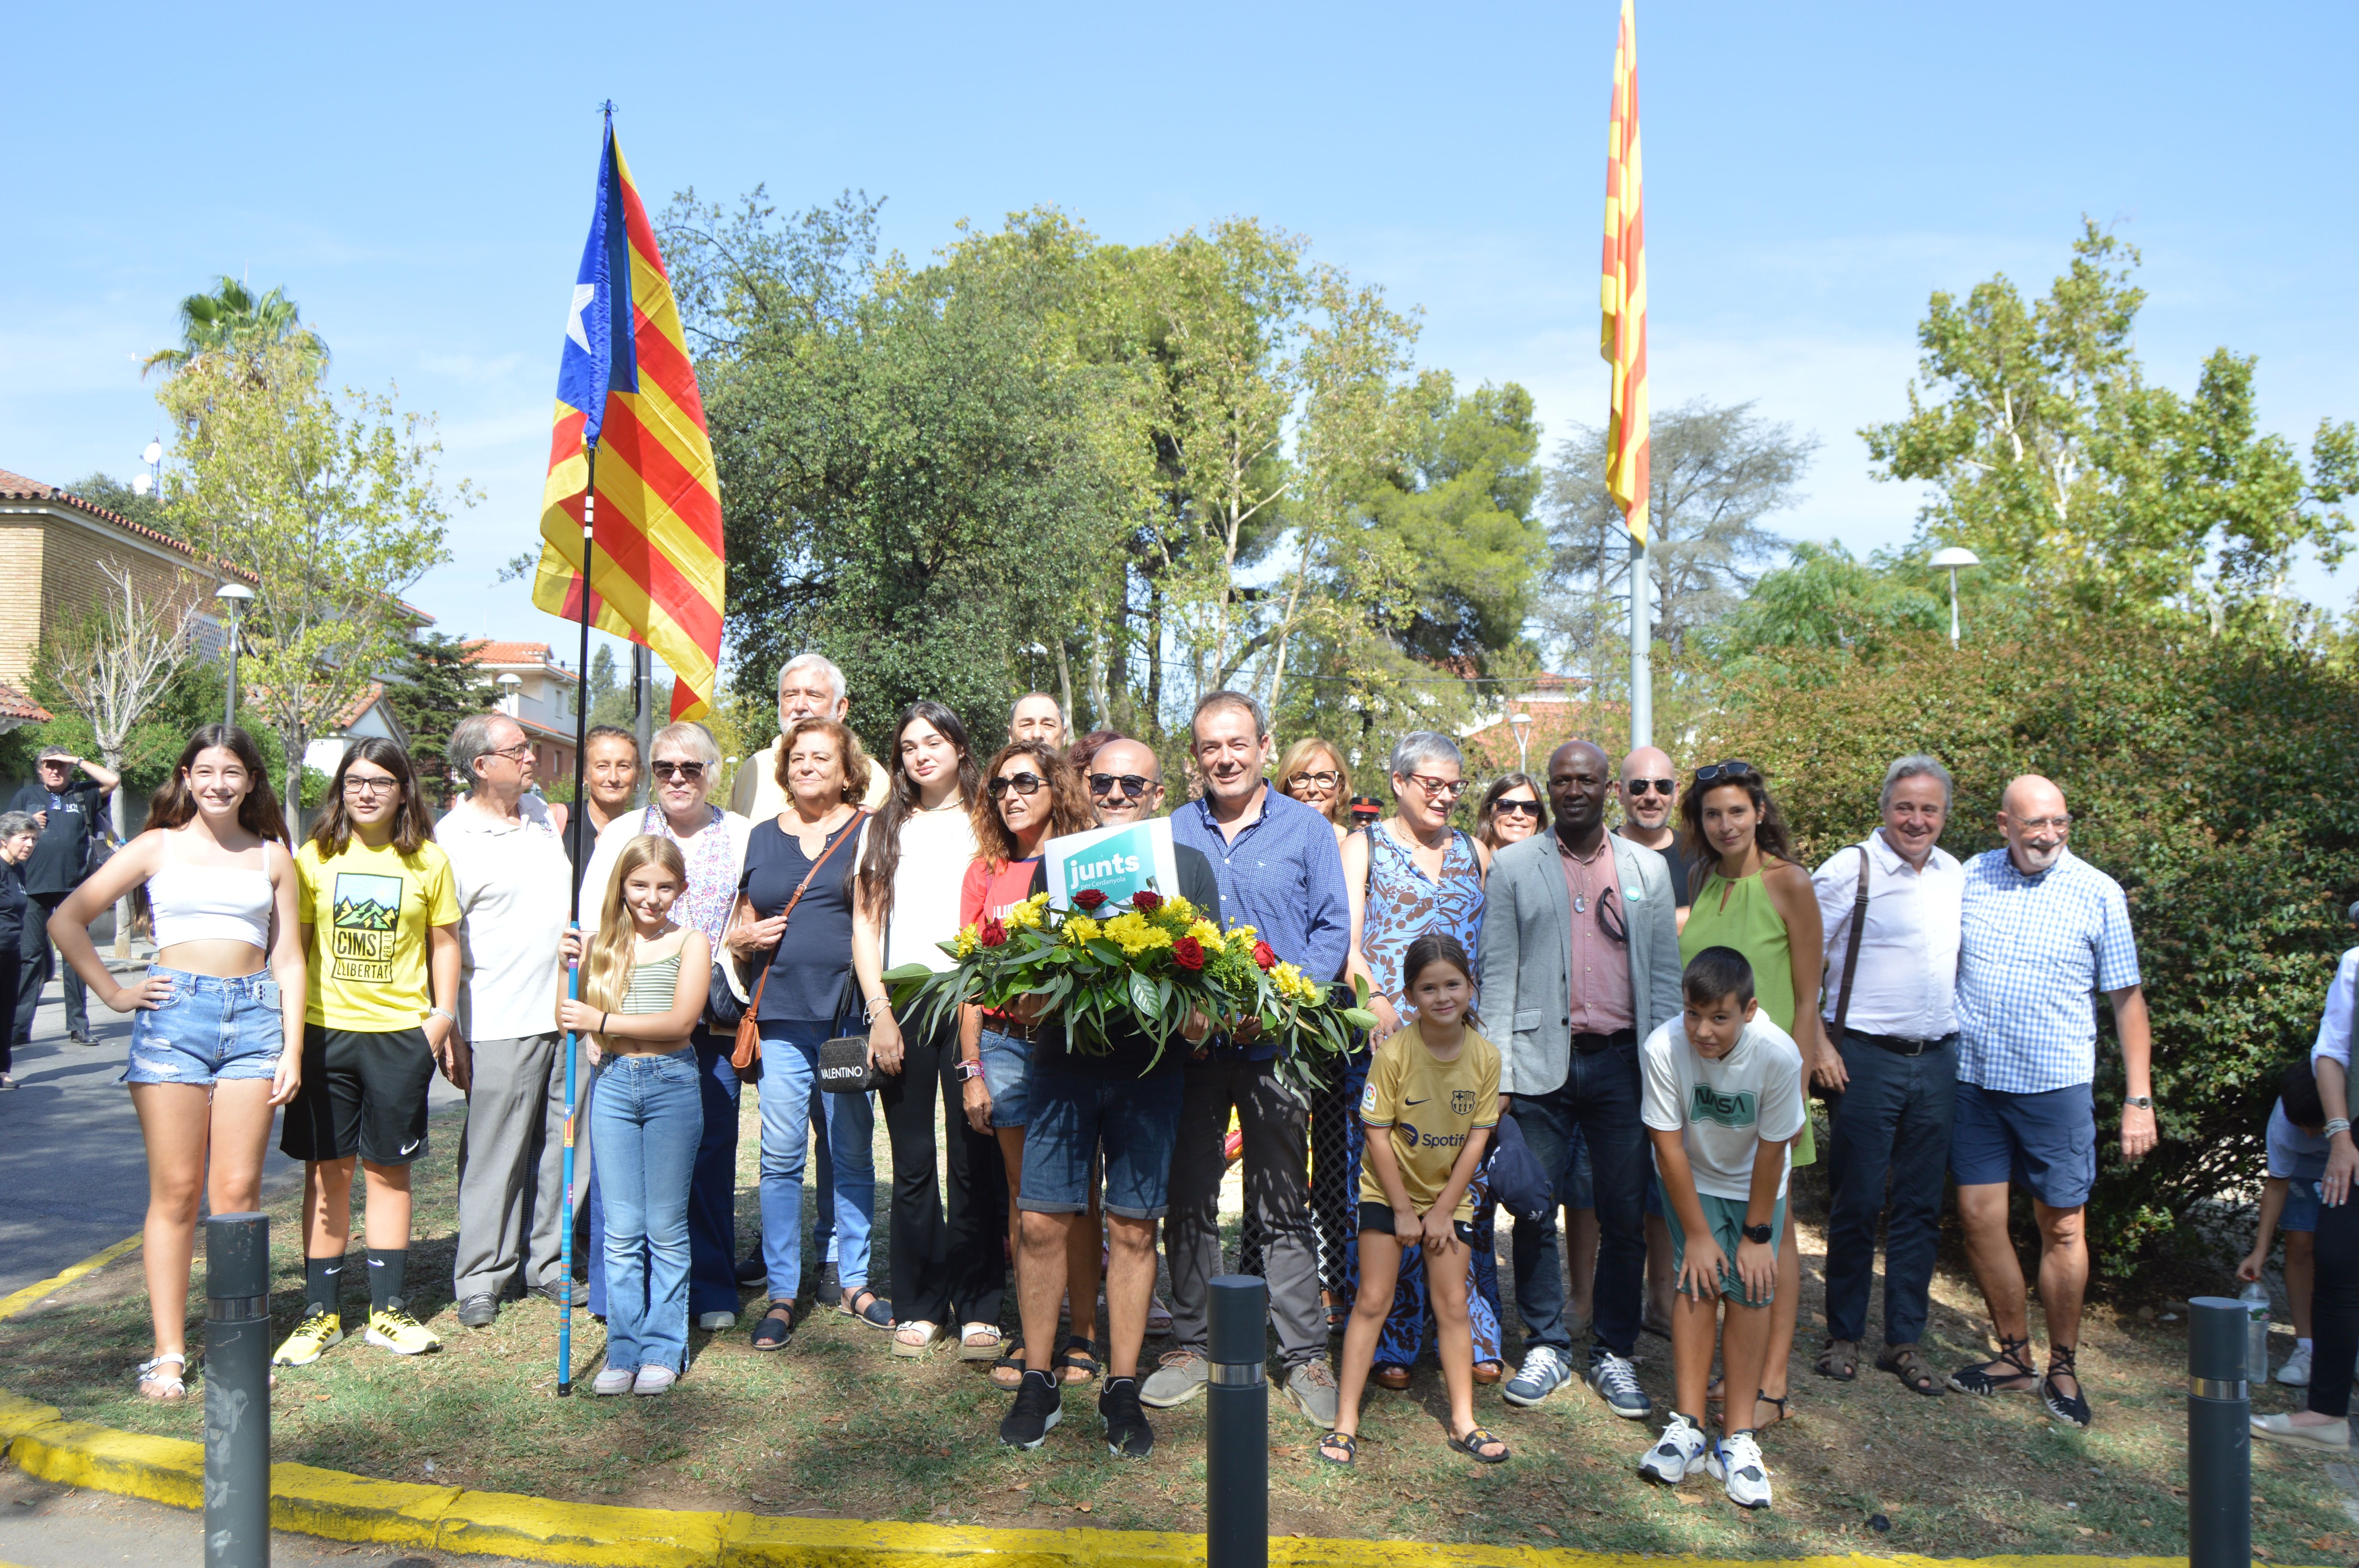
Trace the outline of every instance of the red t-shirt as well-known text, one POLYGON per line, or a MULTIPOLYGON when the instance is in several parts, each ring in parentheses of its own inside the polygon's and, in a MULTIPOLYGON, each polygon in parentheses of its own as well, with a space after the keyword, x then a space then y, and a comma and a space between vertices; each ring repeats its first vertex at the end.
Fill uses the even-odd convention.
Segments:
MULTIPOLYGON (((969 863, 961 890, 960 918, 962 926, 979 924, 989 919, 1004 919, 1010 909, 1030 897, 1040 858, 1037 857, 1011 861, 994 873, 980 858, 969 863)), ((1005 1022, 1007 1014, 986 1010, 985 1017, 1005 1022)))

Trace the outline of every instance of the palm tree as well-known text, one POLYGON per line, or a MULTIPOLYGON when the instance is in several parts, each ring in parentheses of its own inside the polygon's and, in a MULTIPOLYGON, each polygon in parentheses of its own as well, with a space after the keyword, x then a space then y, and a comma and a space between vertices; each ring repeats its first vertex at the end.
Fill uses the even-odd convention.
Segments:
POLYGON ((300 325, 299 308, 277 287, 258 297, 240 279, 222 276, 212 292, 185 297, 179 309, 183 345, 152 353, 143 363, 143 373, 159 367, 173 373, 214 353, 251 356, 263 347, 284 343, 295 348, 308 369, 315 375, 325 370, 330 350, 318 333, 300 325))

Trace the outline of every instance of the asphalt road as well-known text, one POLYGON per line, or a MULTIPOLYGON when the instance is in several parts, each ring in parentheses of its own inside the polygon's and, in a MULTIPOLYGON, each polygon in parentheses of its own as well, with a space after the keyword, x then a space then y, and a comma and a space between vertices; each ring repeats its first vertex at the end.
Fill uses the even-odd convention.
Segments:
MULTIPOLYGON (((141 1230, 148 1195, 146 1162, 137 1122, 126 1087, 120 1083, 127 1057, 130 1020, 91 1000, 94 1046, 68 1044, 60 986, 52 980, 35 1020, 31 1044, 16 1048, 14 1072, 21 1087, 0 1095, 0 1296, 40 1281, 141 1230)), ((264 1174, 266 1193, 300 1176, 300 1165, 277 1153, 275 1131, 264 1174)), ((438 1076, 429 1101, 435 1108, 459 1099, 458 1092, 438 1076)))

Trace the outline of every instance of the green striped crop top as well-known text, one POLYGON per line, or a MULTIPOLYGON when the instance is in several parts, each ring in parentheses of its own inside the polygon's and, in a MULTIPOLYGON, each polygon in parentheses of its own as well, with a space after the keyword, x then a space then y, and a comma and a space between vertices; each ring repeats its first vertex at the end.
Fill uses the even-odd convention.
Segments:
POLYGON ((665 958, 633 967, 626 990, 613 1011, 617 1015, 655 1014, 669 1011, 675 1003, 681 956, 677 952, 665 958))

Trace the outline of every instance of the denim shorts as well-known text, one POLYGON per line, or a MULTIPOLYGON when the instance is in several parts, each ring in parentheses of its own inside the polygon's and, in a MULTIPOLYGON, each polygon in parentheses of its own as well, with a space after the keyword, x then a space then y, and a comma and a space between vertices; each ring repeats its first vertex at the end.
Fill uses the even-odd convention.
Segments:
POLYGON ((2023 1185, 2049 1208, 2071 1209, 2084 1206, 2096 1176, 2096 1140, 2092 1085, 2081 1084, 2041 1092, 2018 1093, 1991 1090, 1962 1078, 1957 1087, 1950 1161, 1953 1178, 1960 1186, 2014 1182, 2023 1185))
POLYGON ((2313 1179, 2289 1178, 2288 1184, 2288 1195, 2278 1224, 2279 1230, 2288 1232, 2313 1232, 2317 1231, 2321 1204, 2320 1181, 2313 1179))
POLYGON ((994 1129, 1023 1128, 1028 1120, 1027 1085, 1031 1071, 1031 1045, 1029 1040, 1000 1032, 987 1017, 980 1029, 979 1051, 985 1086, 991 1097, 990 1122, 994 1129))
POLYGON ((1102 1145, 1104 1152, 1103 1212, 1131 1219, 1155 1219, 1167 1213, 1170 1175, 1185 1090, 1185 1074, 1166 1070, 1143 1077, 1071 1072, 1043 1065, 1034 1069, 1029 1087, 1031 1120, 1027 1126, 1018 1207, 1035 1213, 1083 1213, 1089 1206, 1092 1158, 1102 1145))
POLYGON ((273 1078, 284 1044, 279 986, 266 969, 234 979, 225 979, 149 966, 148 976, 168 979, 171 990, 160 1006, 134 1012, 125 1082, 132 1084, 182 1084, 204 1086, 224 1081, 273 1078))

